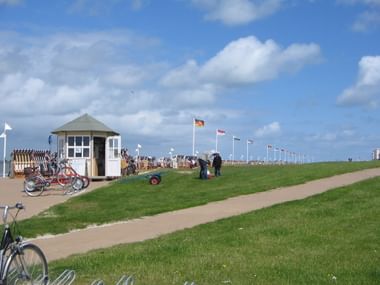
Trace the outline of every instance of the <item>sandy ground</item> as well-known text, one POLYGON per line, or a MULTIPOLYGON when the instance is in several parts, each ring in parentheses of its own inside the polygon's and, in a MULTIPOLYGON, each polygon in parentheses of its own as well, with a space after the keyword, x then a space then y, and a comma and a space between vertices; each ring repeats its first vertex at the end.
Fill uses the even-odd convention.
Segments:
MULTIPOLYGON (((293 200, 303 199, 335 188, 347 185, 373 177, 380 176, 380 168, 360 171, 317 180, 300 185, 275 189, 270 191, 236 197, 222 201, 210 203, 206 205, 185 209, 118 223, 89 228, 60 235, 40 237, 31 241, 42 248, 49 261, 67 257, 73 254, 88 252, 93 249, 104 248, 119 244, 136 242, 155 238, 159 236, 206 223, 233 216, 293 200)), ((63 202, 70 197, 59 194, 48 194, 38 198, 28 197, 21 191, 22 185, 19 181, 0 179, 0 198, 1 204, 8 203, 14 204, 15 201, 21 201, 28 207, 23 219, 49 207, 54 204, 63 202)), ((103 186, 105 182, 98 184, 93 183, 91 187, 103 186)))

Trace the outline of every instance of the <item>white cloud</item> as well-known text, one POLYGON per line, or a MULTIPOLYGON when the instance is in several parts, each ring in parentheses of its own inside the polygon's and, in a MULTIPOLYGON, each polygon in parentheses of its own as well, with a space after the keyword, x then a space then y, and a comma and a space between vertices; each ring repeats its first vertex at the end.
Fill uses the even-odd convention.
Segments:
POLYGON ((249 84, 261 81, 275 79, 281 72, 291 72, 296 71, 303 67, 304 65, 317 62, 320 57, 320 49, 318 45, 314 44, 294 44, 283 50, 277 43, 272 40, 268 40, 265 42, 260 42, 257 38, 250 36, 251 37, 241 38, 228 44, 225 48, 203 65, 200 70, 201 78, 226 85, 249 84))
POLYGON ((347 88, 337 99, 337 104, 345 106, 351 106, 360 105, 375 108, 379 107, 380 101, 380 56, 365 56, 360 60, 359 65, 359 72, 357 81, 354 86, 347 88))
POLYGON ((356 19, 352 25, 352 30, 356 32, 367 32, 379 27, 380 25, 380 0, 337 0, 338 3, 348 5, 362 5, 369 9, 359 14, 356 19))
POLYGON ((365 11, 359 15, 352 26, 352 29, 356 32, 366 32, 371 30, 374 29, 380 25, 380 11, 365 11))
POLYGON ((161 79, 161 85, 168 87, 189 87, 196 86, 199 81, 199 66, 195 60, 188 60, 185 64, 170 71, 161 79))
POLYGON ((253 84, 262 81, 275 79, 282 73, 296 72, 308 64, 317 63, 321 57, 320 49, 318 45, 314 44, 294 44, 284 49, 271 39, 263 43, 253 36, 249 36, 231 42, 219 52, 208 60, 203 65, 199 65, 195 60, 189 60, 185 64, 170 71, 162 77, 161 84, 167 87, 187 88, 197 86, 201 84, 212 84, 220 88, 239 85, 253 84))
POLYGON ((281 127, 279 123, 277 122, 273 122, 260 128, 255 131, 255 137, 260 138, 274 137, 280 135, 281 133, 281 127))
POLYGON ((239 25, 246 24, 253 21, 266 17, 276 12, 280 8, 283 1, 281 0, 236 0, 232 1, 228 0, 192 0, 193 4, 200 8, 205 10, 206 14, 205 18, 208 20, 220 21, 227 25, 239 25))

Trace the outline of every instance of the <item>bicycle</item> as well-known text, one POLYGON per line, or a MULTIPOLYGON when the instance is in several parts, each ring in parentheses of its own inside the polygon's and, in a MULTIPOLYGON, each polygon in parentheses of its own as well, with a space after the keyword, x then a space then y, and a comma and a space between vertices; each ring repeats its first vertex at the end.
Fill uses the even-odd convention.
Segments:
POLYGON ((90 184, 90 180, 88 176, 82 175, 79 174, 69 163, 67 159, 64 159, 59 162, 59 167, 64 176, 69 177, 76 177, 80 178, 83 182, 83 184, 82 189, 86 189, 89 185, 90 184))
POLYGON ((18 235, 15 237, 17 224, 16 219, 19 211, 25 208, 21 203, 18 203, 14 206, 5 205, 0 207, 3 211, 3 222, 4 228, 0 248, 0 284, 6 285, 35 284, 47 285, 49 281, 48 274, 48 265, 45 255, 39 247, 31 243, 23 241, 22 237, 18 235), (8 213, 12 216, 13 220, 11 225, 7 223, 8 213), (14 209, 18 210, 14 216, 8 211, 14 209))
POLYGON ((24 189, 27 195, 34 197, 36 196, 40 196, 47 186, 48 188, 53 184, 57 184, 61 186, 67 190, 63 194, 71 194, 81 190, 83 188, 84 182, 80 177, 75 177, 66 175, 62 167, 62 163, 58 163, 56 168, 54 172, 46 173, 41 173, 38 167, 23 169, 26 176, 24 183, 24 189), (46 178, 43 174, 47 174, 46 178))

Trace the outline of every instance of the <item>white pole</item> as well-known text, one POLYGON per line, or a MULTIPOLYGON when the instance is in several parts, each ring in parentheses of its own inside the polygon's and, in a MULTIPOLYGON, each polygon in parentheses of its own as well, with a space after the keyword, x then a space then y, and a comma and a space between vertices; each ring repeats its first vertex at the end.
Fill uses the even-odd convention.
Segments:
POLYGON ((269 148, 267 144, 267 157, 266 161, 267 159, 267 164, 269 164, 269 148))
POLYGON ((216 142, 215 151, 218 152, 218 132, 216 129, 216 142))
POLYGON ((3 178, 5 178, 5 167, 6 163, 5 165, 6 153, 6 132, 5 129, 3 134, 5 135, 3 137, 4 141, 3 156, 3 178))
POLYGON ((193 157, 195 154, 195 118, 193 118, 193 139, 192 152, 193 157))
POLYGON ((246 143, 247 143, 247 144, 246 148, 247 146, 246 157, 246 161, 247 165, 249 161, 248 151, 249 153, 248 148, 248 139, 246 143))
POLYGON ((232 140, 232 161, 236 160, 234 158, 234 143, 235 139, 233 138, 235 138, 233 135, 232 140))

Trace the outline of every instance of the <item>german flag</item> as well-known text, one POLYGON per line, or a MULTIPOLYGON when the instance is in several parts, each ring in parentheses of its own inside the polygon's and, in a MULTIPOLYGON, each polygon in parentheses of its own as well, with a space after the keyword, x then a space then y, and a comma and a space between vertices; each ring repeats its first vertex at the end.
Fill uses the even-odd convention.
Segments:
POLYGON ((204 127, 205 125, 205 124, 204 120, 196 119, 194 119, 194 125, 198 127, 204 127))

